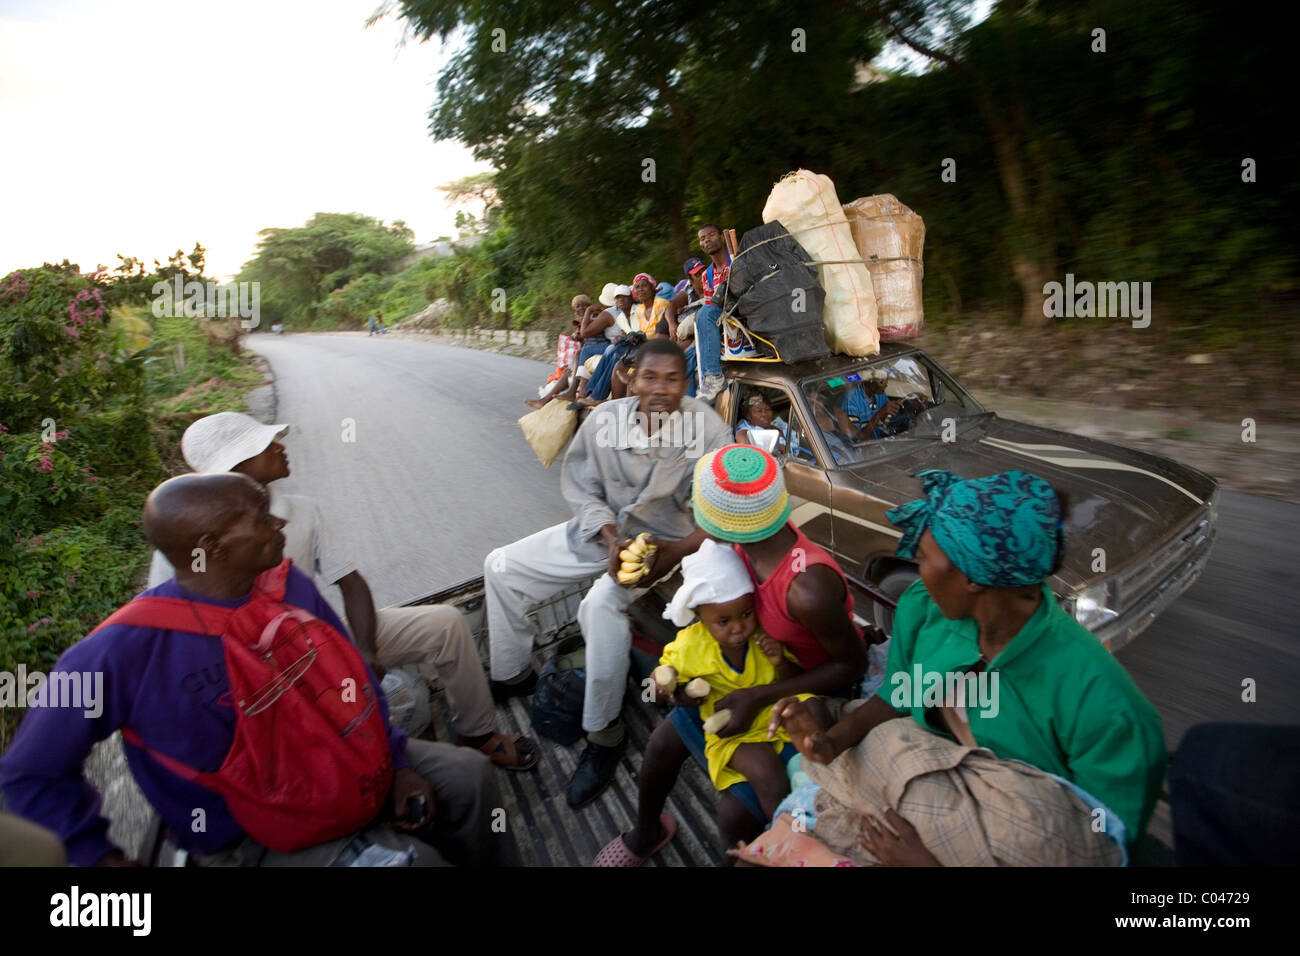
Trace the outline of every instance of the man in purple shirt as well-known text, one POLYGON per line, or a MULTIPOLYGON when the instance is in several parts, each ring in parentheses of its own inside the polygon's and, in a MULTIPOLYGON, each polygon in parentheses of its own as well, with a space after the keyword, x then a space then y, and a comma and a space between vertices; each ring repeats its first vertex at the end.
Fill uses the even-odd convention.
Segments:
MULTIPOLYGON (((66 845, 69 862, 80 865, 129 863, 109 841, 96 794, 82 778, 82 766, 93 745, 123 726, 131 726, 149 748, 201 770, 216 771, 230 749, 236 722, 221 639, 195 633, 113 624, 83 639, 62 654, 54 673, 101 675, 103 694, 96 711, 52 706, 30 709, 0 766, 0 783, 9 811, 53 830, 66 845)), ((177 777, 138 747, 126 747, 127 761, 145 796, 167 824, 172 838, 199 862, 256 865, 326 865, 373 845, 392 850, 418 864, 496 865, 518 861, 513 839, 491 816, 502 803, 487 757, 471 749, 411 739, 389 723, 387 700, 378 692, 395 768, 390 801, 395 819, 403 821, 422 797, 426 811, 421 822, 396 822, 402 832, 372 824, 360 833, 294 853, 271 852, 247 836, 216 792, 177 777)), ((285 522, 270 513, 267 489, 242 474, 228 473, 175 477, 156 488, 145 504, 144 533, 177 570, 175 577, 144 593, 233 608, 248 602, 255 577, 282 561, 285 522)), ((314 615, 346 636, 346 628, 306 575, 291 567, 283 600, 314 615)), ((369 672, 370 684, 378 691, 380 682, 369 672)))

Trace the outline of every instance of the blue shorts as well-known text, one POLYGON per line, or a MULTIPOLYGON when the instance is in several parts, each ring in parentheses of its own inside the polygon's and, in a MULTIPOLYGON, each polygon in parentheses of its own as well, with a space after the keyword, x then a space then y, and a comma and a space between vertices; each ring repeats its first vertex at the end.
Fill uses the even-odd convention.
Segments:
MULTIPOLYGON (((704 752, 704 739, 703 722, 697 707, 674 707, 668 718, 691 754, 707 771, 707 762, 704 752)), ((762 808, 756 792, 748 781, 742 781, 729 787, 724 791, 735 798, 759 821, 765 823, 769 822, 762 808)), ((788 763, 798 752, 792 743, 786 743, 779 755, 783 765, 788 763)))

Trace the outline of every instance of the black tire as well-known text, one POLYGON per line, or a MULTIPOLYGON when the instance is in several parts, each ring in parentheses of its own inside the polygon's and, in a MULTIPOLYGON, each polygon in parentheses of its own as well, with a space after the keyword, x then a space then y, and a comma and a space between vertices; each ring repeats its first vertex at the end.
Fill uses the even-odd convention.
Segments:
MULTIPOLYGON (((915 566, 908 565, 893 569, 878 582, 878 587, 892 598, 897 599, 920 574, 915 566)), ((872 607, 874 623, 887 635, 892 635, 893 611, 888 609, 877 603, 873 603, 872 607)))

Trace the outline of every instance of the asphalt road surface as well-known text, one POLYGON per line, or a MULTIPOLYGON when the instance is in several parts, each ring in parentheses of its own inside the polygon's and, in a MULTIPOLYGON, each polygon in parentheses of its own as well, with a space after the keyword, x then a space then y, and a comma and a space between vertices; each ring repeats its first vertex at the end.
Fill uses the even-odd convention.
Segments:
MULTIPOLYGON (((549 371, 544 364, 508 356, 381 335, 249 335, 247 345, 268 359, 276 377, 277 421, 292 424, 287 446, 293 473, 279 488, 316 497, 339 543, 350 549, 380 606, 406 601, 481 573, 484 555, 493 548, 570 517, 559 491, 560 464, 543 469, 515 424, 549 371)), ((1300 724, 1300 595, 1295 568, 1300 565, 1300 505, 1224 491, 1218 537, 1204 576, 1168 611, 1118 656, 1162 715, 1171 750, 1190 726, 1204 721, 1300 724), (1243 701, 1243 680, 1254 680, 1254 702, 1243 701)))

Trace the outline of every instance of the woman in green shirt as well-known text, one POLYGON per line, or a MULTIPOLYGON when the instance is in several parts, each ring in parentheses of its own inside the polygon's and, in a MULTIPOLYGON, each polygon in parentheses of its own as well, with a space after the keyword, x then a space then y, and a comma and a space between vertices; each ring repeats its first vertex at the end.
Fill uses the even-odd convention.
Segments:
POLYGON ((806 771, 820 784, 816 835, 835 849, 869 863, 932 864, 1104 864, 1121 862, 1151 815, 1164 773, 1167 752, 1160 717, 1111 653, 1059 606, 1044 581, 1058 567, 1064 551, 1063 508, 1054 489, 1042 479, 1018 470, 969 481, 942 470, 920 472, 926 496, 888 512, 889 520, 904 530, 897 554, 917 562, 921 577, 899 598, 885 681, 878 694, 834 721, 819 702, 780 701, 774 713, 804 755, 806 771))

